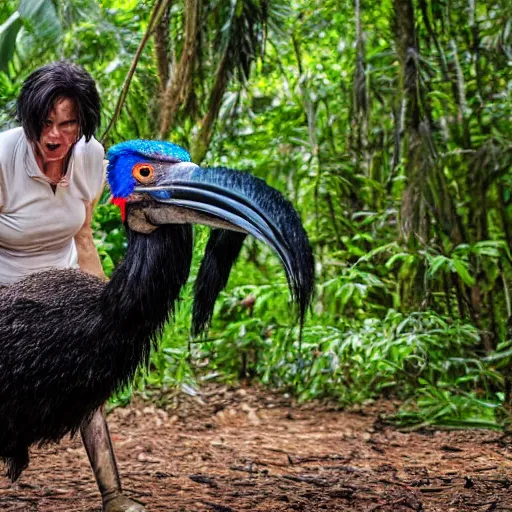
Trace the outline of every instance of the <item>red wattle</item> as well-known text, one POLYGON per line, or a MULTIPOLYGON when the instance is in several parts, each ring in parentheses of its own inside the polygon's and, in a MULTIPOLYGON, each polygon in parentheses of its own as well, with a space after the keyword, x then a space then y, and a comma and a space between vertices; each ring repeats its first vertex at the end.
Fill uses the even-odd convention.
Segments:
POLYGON ((113 197, 111 201, 112 203, 116 205, 120 208, 121 216, 123 223, 126 219, 126 199, 124 198, 113 197))

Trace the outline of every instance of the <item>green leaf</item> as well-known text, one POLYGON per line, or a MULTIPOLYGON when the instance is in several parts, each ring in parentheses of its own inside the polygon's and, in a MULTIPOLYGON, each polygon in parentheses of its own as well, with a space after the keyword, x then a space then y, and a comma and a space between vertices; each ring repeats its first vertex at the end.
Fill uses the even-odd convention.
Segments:
POLYGON ((20 0, 19 11, 21 17, 24 23, 34 35, 37 40, 43 40, 47 43, 55 44, 59 40, 62 33, 62 27, 52 0, 20 0))
POLYGON ((14 53, 16 43, 16 39, 19 31, 22 26, 22 23, 19 12, 14 12, 7 20, 7 21, 0 26, 0 71, 8 72, 8 64, 12 58, 14 53))
POLYGON ((22 18, 29 20, 34 19, 37 13, 44 3, 49 0, 20 0, 19 8, 19 12, 22 18))
POLYGON ((402 261, 408 263, 414 261, 415 256, 408 253, 398 253, 389 258, 385 265, 387 269, 392 268, 392 267, 396 261, 402 261))
POLYGON ((501 352, 497 352, 483 358, 483 361, 490 362, 499 360, 510 357, 512 356, 512 348, 509 349, 501 352))
POLYGON ((342 287, 340 296, 341 306, 344 308, 351 299, 356 289, 355 285, 352 283, 347 283, 342 287))
POLYGON ((429 273, 433 278, 441 268, 446 266, 449 261, 449 259, 444 256, 440 255, 433 258, 432 259, 431 265, 429 271, 429 273))
POLYGON ((457 259, 453 259, 452 264, 456 272, 463 281, 469 286, 474 286, 476 280, 470 274, 466 263, 462 261, 457 259))

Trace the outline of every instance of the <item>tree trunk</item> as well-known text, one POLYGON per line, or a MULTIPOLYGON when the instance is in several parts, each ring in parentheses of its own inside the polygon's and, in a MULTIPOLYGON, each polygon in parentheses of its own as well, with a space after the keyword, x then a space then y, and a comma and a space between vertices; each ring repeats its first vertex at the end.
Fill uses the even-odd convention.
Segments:
POLYGON ((229 78, 231 70, 230 61, 229 57, 230 53, 229 43, 217 70, 213 87, 210 95, 208 111, 201 122, 199 130, 193 139, 190 149, 192 160, 199 165, 204 158, 209 147, 222 102, 222 99, 229 83, 229 78))
MULTIPOLYGON (((406 161, 404 166, 407 183, 402 199, 400 215, 400 224, 401 236, 413 252, 430 241, 431 221, 432 213, 425 199, 429 196, 429 182, 435 163, 435 150, 428 120, 423 120, 423 101, 419 76, 419 57, 414 10, 412 0, 394 0, 394 26, 397 52, 400 64, 400 84, 402 112, 398 120, 404 133, 399 132, 396 143, 404 144, 403 157, 406 161)), ((409 288, 409 295, 406 299, 406 304, 413 309, 423 309, 427 307, 425 281, 426 268, 424 260, 419 259, 413 275, 406 277, 415 284, 409 288)), ((400 154, 400 148, 396 148, 395 154, 400 154)))
POLYGON ((185 16, 185 32, 183 46, 178 64, 174 70, 170 82, 166 88, 163 97, 162 114, 159 139, 167 139, 175 121, 176 115, 180 107, 187 103, 188 98, 192 90, 193 82, 193 74, 195 67, 197 55, 197 46, 199 26, 199 17, 201 0, 186 0, 184 16, 185 16))
POLYGON ((154 37, 155 51, 155 56, 157 64, 157 70, 161 94, 163 93, 168 85, 169 75, 169 33, 170 13, 172 2, 169 2, 160 20, 155 29, 154 37))
MULTIPOLYGON (((400 128, 404 130, 403 137, 397 137, 396 144, 406 143, 405 160, 408 184, 403 196, 401 212, 401 231, 404 238, 409 239, 411 235, 418 234, 420 220, 417 215, 420 210, 422 177, 419 173, 420 154, 422 145, 419 131, 421 116, 419 99, 418 66, 419 61, 412 0, 394 0, 394 6, 395 16, 394 23, 397 51, 400 64, 400 82, 402 113, 396 121, 401 124, 400 128)), ((397 148, 396 153, 400 155, 400 148, 397 148)))

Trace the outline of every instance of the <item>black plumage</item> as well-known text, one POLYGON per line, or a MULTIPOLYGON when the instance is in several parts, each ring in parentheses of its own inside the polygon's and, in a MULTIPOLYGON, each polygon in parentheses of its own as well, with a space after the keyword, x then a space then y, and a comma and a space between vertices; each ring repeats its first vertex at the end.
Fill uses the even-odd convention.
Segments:
POLYGON ((68 432, 75 433, 85 418, 108 399, 112 393, 130 382, 138 366, 149 358, 151 344, 161 331, 188 276, 192 253, 191 226, 163 225, 149 236, 128 230, 128 247, 125 260, 117 267, 109 283, 77 270, 52 270, 34 274, 17 283, 0 289, 0 427, 0 456, 6 460, 10 479, 16 480, 28 463, 28 447, 34 443, 41 444, 58 441, 68 432))
POLYGON ((212 229, 195 284, 192 324, 192 335, 198 335, 209 326, 213 313, 214 306, 220 292, 226 287, 231 269, 240 252, 247 234, 220 229, 212 229))

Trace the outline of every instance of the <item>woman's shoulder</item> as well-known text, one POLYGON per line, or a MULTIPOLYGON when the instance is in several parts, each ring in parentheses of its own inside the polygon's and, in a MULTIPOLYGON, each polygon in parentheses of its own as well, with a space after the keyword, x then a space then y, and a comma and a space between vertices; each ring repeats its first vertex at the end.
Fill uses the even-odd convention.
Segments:
POLYGON ((105 176, 104 163, 104 150, 102 145, 95 138, 91 138, 87 143, 83 137, 75 144, 74 153, 73 173, 71 178, 72 182, 78 189, 85 200, 90 201, 96 200, 103 188, 105 176))
POLYGON ((2 131, 0 133, 0 140, 3 144, 4 143, 11 141, 17 141, 23 134, 23 129, 21 126, 2 131))
POLYGON ((95 180, 95 176, 99 176, 103 180, 103 163, 105 152, 103 147, 100 142, 93 137, 87 143, 84 136, 76 144, 74 149, 75 167, 77 173, 85 175, 87 180, 95 180))
POLYGON ((78 154, 86 158, 93 159, 103 159, 105 154, 104 149, 102 145, 98 140, 93 137, 87 142, 83 136, 76 144, 75 149, 75 154, 78 154))
POLYGON ((13 153, 16 146, 21 137, 24 137, 23 127, 17 127, 1 132, 0 133, 0 163, 8 161, 13 153))

